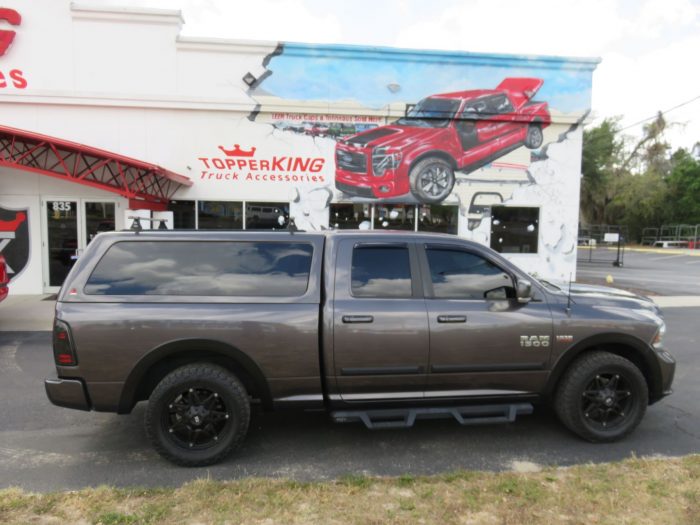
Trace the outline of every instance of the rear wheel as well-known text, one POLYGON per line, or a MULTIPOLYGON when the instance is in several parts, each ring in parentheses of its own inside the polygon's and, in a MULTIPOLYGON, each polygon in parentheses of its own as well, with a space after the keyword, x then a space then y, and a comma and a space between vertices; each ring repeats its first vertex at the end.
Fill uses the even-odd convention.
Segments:
POLYGON ((165 458, 174 463, 185 466, 200 466, 209 465, 220 461, 242 442, 247 432, 250 416, 249 400, 244 387, 236 377, 222 367, 205 363, 182 366, 167 375, 157 386, 150 397, 145 420, 147 434, 155 449, 165 458))
POLYGON ((421 203, 432 204, 441 202, 451 193, 455 183, 455 178, 454 171, 450 163, 440 158, 433 157, 429 157, 417 163, 411 170, 409 176, 410 187, 412 193, 421 203))
POLYGON ((543 141, 543 133, 540 125, 536 124, 530 124, 527 129, 526 136, 524 143, 527 148, 532 149, 537 149, 542 145, 543 141))
POLYGON ((648 387, 640 370, 630 361, 620 356, 602 351, 596 351, 584 355, 573 362, 563 376, 556 393, 554 407, 559 418, 566 427, 581 437, 592 442, 608 442, 618 440, 630 433, 637 427, 645 413, 648 402, 648 387))

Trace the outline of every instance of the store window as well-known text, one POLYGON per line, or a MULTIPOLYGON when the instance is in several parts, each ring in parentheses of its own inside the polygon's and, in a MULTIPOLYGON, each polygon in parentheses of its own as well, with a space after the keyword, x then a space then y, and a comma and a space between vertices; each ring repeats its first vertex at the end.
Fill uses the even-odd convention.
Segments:
POLYGON ((115 203, 111 202, 84 202, 85 212, 86 238, 86 243, 88 243, 100 232, 115 231, 115 203))
POLYGON ((238 202, 212 201, 198 201, 198 229, 242 229, 243 225, 242 214, 242 203, 238 202))
POLYGON ((404 230, 415 231, 415 211, 416 207, 414 205, 396 204, 389 204, 385 205, 375 205, 374 229, 399 230, 404 230))
POLYGON ((458 206, 429 205, 419 205, 418 227, 418 231, 436 232, 452 234, 456 235, 458 231, 458 206))
POLYGON ((173 225, 174 229, 196 229, 196 206, 194 201, 171 201, 168 206, 169 211, 173 212, 173 225))
POLYGON ((491 210, 491 248, 502 253, 537 253, 538 249, 539 217, 539 208, 533 207, 519 207, 493 206, 491 210))
POLYGON ((329 227, 336 229, 370 229, 371 209, 371 205, 367 204, 346 204, 341 203, 337 204, 331 204, 329 208, 329 227))
POLYGON ((253 202, 246 202, 246 229, 283 229, 287 227, 289 216, 289 206, 287 203, 253 202))

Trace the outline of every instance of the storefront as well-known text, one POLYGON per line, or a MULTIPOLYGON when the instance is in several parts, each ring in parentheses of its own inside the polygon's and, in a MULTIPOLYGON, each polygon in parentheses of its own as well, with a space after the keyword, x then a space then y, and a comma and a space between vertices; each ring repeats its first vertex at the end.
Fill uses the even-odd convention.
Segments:
POLYGON ((7 0, 0 7, 0 235, 0 248, 11 266, 11 294, 54 292, 75 259, 98 232, 129 227, 135 216, 143 217, 142 226, 196 229, 269 229, 286 227, 290 217, 300 229, 351 228, 433 231, 456 235, 490 245, 528 270, 549 278, 567 279, 575 271, 582 127, 588 112, 595 59, 494 55, 180 37, 182 18, 178 11, 91 6, 63 1, 24 2, 7 0))

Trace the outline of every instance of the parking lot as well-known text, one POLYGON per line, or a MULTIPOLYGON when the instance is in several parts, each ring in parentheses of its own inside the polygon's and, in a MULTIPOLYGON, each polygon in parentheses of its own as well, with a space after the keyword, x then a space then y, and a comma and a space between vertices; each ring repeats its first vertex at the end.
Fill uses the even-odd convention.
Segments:
POLYGON ((597 254, 598 262, 590 263, 585 261, 587 256, 585 252, 578 255, 577 279, 598 284, 606 284, 605 279, 609 274, 614 278, 614 287, 631 288, 652 294, 665 295, 700 295, 700 250, 643 249, 639 251, 632 249, 625 250, 622 268, 611 265, 617 252, 611 247, 606 253, 597 254), (600 260, 605 258, 606 262, 600 260))
MULTIPOLYGON (((542 465, 564 465, 615 460, 631 456, 678 455, 700 452, 700 357, 698 353, 698 325, 700 307, 669 307, 665 312, 668 325, 667 345, 679 362, 672 396, 651 407, 636 433, 620 443, 601 445, 587 444, 565 430, 547 408, 537 408, 534 415, 520 418, 515 424, 463 427, 451 421, 419 421, 413 429, 370 431, 358 424, 335 425, 323 413, 254 413, 250 433, 243 447, 220 465, 198 469, 183 469, 165 462, 152 450, 143 430, 144 404, 139 404, 130 416, 73 411, 52 406, 45 397, 42 381, 53 371, 49 331, 0 331, 0 487, 17 486, 32 490, 70 489, 101 484, 159 486, 173 486, 200 477, 227 479, 254 476, 288 477, 303 480, 331 479, 350 474, 402 475, 447 472, 462 468, 496 470, 519 468, 530 463, 542 465)), ((624 268, 581 268, 580 274, 591 280, 601 278, 597 273, 613 273, 617 284, 669 295, 700 294, 700 257, 667 257, 645 253, 629 257, 624 268)))

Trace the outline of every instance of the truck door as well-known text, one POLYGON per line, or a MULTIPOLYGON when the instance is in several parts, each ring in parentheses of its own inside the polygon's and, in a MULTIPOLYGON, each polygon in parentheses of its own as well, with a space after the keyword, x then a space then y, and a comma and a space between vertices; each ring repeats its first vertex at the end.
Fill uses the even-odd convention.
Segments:
POLYGON ((429 346, 428 318, 419 274, 416 248, 414 244, 403 242, 359 242, 354 239, 346 239, 340 242, 337 259, 334 305, 333 368, 338 391, 343 402, 361 401, 422 398, 425 386, 429 346))
POLYGON ((512 275, 483 253, 458 245, 427 245, 418 248, 423 271, 430 331, 430 350, 429 373, 426 389, 426 397, 472 397, 525 394, 540 391, 545 384, 552 343, 552 316, 543 295, 539 294, 530 303, 520 304, 515 297, 515 289, 512 275))

